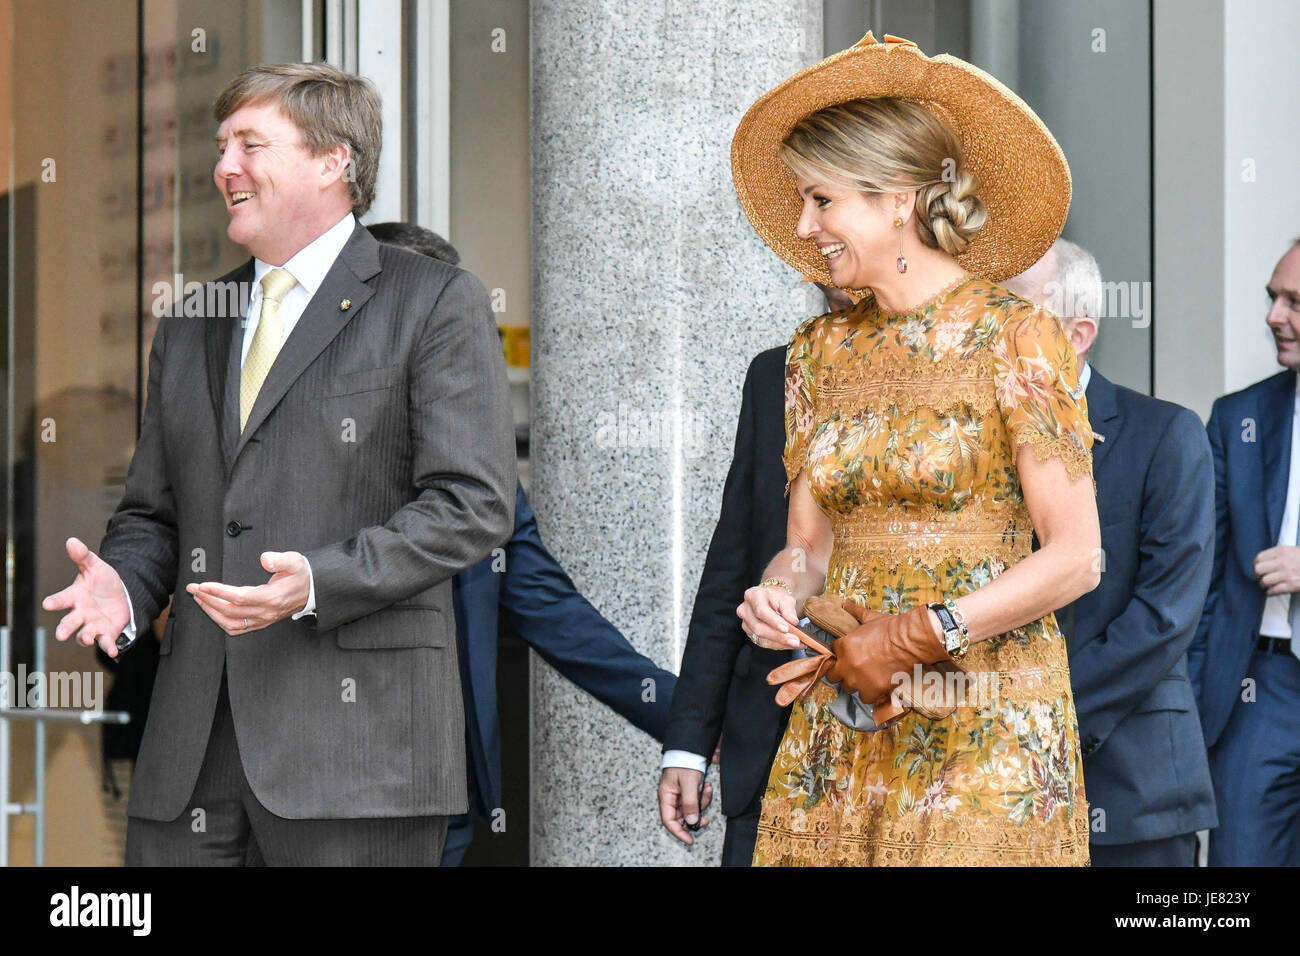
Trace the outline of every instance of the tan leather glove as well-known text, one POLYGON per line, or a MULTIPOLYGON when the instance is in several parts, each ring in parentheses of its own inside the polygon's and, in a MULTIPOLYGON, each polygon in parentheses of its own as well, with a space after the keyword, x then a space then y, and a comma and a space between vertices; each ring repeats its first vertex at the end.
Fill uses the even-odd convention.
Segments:
MULTIPOLYGON (((788 662, 770 672, 767 678, 770 685, 781 685, 775 699, 782 708, 807 695, 835 663, 835 653, 827 653, 824 647, 797 628, 790 629, 812 653, 810 656, 788 662)), ((833 595, 822 595, 808 598, 802 612, 813 624, 835 637, 837 646, 839 639, 860 625, 859 613, 870 614, 865 608, 850 599, 842 599, 833 595)), ((873 703, 873 717, 880 726, 893 721, 905 714, 905 709, 886 695, 873 703)))
MULTIPOLYGON (((876 700, 891 697, 898 682, 894 676, 900 674, 913 675, 915 664, 930 665, 942 662, 941 670, 956 669, 940 639, 935 636, 931 613, 924 605, 894 616, 871 611, 847 599, 842 606, 860 622, 859 626, 834 642, 835 660, 825 675, 828 680, 840 684, 842 690, 857 692, 861 700, 876 700)), ((956 703, 925 701, 930 706, 916 706, 927 716, 948 716, 956 703)), ((913 701, 904 697, 898 701, 906 708, 913 707, 913 701)))
MULTIPOLYGON (((828 653, 825 647, 797 628, 790 629, 811 653, 806 657, 793 660, 774 669, 767 676, 768 683, 773 686, 780 685, 775 701, 783 707, 805 696, 825 674, 834 661, 834 653, 828 653)), ((801 612, 813 623, 837 639, 857 625, 857 619, 843 609, 841 599, 831 595, 812 596, 805 602, 801 612)))
POLYGON ((772 670, 767 677, 768 683, 772 685, 781 685, 775 698, 778 705, 784 707, 805 696, 825 674, 835 659, 833 655, 819 652, 806 657, 790 661, 772 670))

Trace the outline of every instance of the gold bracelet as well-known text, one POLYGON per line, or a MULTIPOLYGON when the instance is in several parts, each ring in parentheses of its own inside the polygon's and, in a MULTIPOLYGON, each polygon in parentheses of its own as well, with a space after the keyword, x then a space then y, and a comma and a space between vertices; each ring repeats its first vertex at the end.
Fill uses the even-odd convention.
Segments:
POLYGON ((952 614, 954 619, 962 631, 964 636, 968 636, 968 629, 965 617, 963 613, 958 607, 953 600, 945 598, 943 602, 952 614))
POLYGON ((760 587, 777 587, 785 589, 793 598, 795 595, 794 591, 789 583, 780 578, 772 577, 761 582, 760 587))

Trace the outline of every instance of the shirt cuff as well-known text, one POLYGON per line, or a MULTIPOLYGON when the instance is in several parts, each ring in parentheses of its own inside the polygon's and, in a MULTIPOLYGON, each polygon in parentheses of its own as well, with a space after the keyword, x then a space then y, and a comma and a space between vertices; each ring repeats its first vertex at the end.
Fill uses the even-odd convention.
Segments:
POLYGON ((297 620, 306 615, 315 615, 316 606, 314 586, 314 580, 309 561, 304 557, 304 563, 306 564, 309 578, 309 595, 305 607, 300 611, 291 616, 292 620, 297 620))
POLYGON ((130 621, 122 633, 127 638, 128 646, 135 641, 137 635, 137 631, 132 600, 124 582, 121 582, 130 612, 130 621))
POLYGON ((660 771, 673 767, 694 770, 703 774, 707 772, 707 761, 705 757, 684 750, 667 750, 663 755, 660 771))

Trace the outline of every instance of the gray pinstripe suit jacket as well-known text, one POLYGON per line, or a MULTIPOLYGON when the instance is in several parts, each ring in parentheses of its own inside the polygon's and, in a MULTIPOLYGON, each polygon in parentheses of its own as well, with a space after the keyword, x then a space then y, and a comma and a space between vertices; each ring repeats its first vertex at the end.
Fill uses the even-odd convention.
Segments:
MULTIPOLYGON (((359 224, 271 367, 242 435, 238 427, 238 365, 243 313, 210 289, 161 322, 153 342, 143 429, 128 472, 125 496, 110 522, 98 553, 122 575, 142 629, 172 599, 151 706, 131 791, 128 814, 154 820, 174 820, 189 802, 204 756, 224 666, 244 771, 259 801, 278 816, 301 819, 410 816, 457 813, 466 810, 464 722, 456 656, 451 578, 506 540, 512 531, 516 479, 513 431, 503 358, 486 292, 475 276, 450 265, 377 243, 359 224), (302 551, 313 567, 317 616, 283 621, 247 635, 227 637, 183 589, 188 582, 265 583, 259 555, 264 551, 302 551)), ((252 261, 216 282, 253 281, 252 261)))

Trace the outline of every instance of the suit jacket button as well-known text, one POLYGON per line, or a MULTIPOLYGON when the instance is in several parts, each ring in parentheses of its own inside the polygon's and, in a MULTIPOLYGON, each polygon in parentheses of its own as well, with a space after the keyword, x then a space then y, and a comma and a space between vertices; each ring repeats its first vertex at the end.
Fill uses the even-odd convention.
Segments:
POLYGON ((238 537, 243 529, 240 523, 237 521, 231 520, 226 527, 226 532, 231 538, 238 537))

